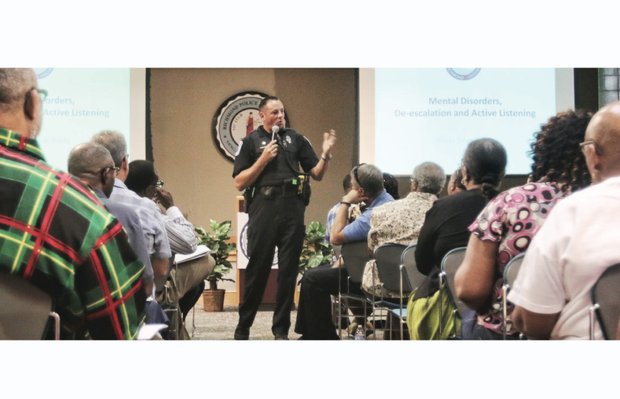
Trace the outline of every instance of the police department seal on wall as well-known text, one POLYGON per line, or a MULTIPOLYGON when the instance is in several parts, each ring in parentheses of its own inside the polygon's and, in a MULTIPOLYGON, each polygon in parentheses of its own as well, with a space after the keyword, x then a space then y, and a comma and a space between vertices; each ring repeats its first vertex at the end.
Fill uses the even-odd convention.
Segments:
POLYGON ((259 127, 262 123, 258 114, 258 106, 261 100, 268 95, 258 92, 241 92, 230 97, 220 105, 213 118, 212 125, 212 132, 214 140, 219 151, 229 160, 234 161, 241 140, 254 130, 259 127))
POLYGON ((458 80, 468 80, 472 79, 478 75, 481 69, 482 68, 447 68, 447 72, 454 78, 458 80))

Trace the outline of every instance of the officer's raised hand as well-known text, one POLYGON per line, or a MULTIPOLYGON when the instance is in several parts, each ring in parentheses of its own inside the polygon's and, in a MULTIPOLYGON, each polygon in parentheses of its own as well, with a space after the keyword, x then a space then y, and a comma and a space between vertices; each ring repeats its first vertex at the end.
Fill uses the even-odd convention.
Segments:
POLYGON ((329 160, 332 156, 331 151, 332 147, 335 145, 336 141, 336 131, 332 129, 331 128, 329 132, 324 132, 323 135, 322 154, 322 158, 329 160))
POLYGON ((278 151, 279 148, 276 140, 272 140, 265 146, 260 156, 260 158, 264 163, 268 163, 273 159, 277 157, 278 151))

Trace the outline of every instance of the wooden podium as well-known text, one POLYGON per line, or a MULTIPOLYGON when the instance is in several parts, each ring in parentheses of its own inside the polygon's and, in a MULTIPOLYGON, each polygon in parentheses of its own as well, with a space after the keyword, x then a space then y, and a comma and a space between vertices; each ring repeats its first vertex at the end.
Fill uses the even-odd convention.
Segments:
MULTIPOLYGON (((245 271, 248 262, 247 251, 247 235, 246 235, 248 219, 248 214, 244 212, 244 196, 236 196, 237 206, 237 276, 236 281, 240 304, 243 300, 245 283, 245 271)), ((278 272, 276 260, 274 257, 274 263, 270 272, 264 294, 262 300, 261 305, 274 305, 276 301, 277 283, 278 272)))

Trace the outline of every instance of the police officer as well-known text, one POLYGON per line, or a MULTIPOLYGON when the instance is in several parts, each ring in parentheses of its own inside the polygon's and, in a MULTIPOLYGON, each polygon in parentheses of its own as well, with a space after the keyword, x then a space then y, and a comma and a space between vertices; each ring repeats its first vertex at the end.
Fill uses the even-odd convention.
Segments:
POLYGON ((308 198, 308 175, 304 176, 299 168, 319 182, 326 172, 328 163, 332 156, 331 150, 337 140, 333 129, 323 134, 322 155, 318 158, 307 138, 294 130, 285 127, 285 113, 283 103, 276 97, 268 96, 259 103, 259 115, 263 124, 242 140, 235 159, 233 174, 235 188, 246 191, 247 210, 249 215, 248 232, 248 247, 249 261, 245 275, 244 297, 239 308, 239 321, 233 337, 238 340, 249 340, 249 331, 263 296, 276 248, 278 248, 278 276, 276 302, 273 319, 272 331, 276 339, 287 339, 290 326, 290 311, 292 306, 300 256, 305 233, 304 213, 308 198))

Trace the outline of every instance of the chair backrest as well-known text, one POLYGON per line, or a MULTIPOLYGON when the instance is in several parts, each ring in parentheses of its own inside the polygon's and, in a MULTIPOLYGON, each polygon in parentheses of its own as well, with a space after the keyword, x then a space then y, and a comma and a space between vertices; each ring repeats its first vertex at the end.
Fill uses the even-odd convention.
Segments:
POLYGON ((456 296, 454 284, 454 277, 463 260, 465 255, 466 247, 460 247, 451 250, 447 253, 442 260, 441 267, 442 274, 446 282, 452 299, 454 304, 457 308, 459 314, 464 315, 466 311, 471 310, 456 296))
POLYGON ((526 252, 522 252, 511 259, 505 267, 503 274, 502 301, 502 331, 503 339, 507 340, 507 331, 509 327, 508 322, 508 306, 507 296, 510 289, 512 288, 517 277, 526 252))
POLYGON ((620 287, 620 264, 616 264, 609 267, 601 276, 594 285, 591 291, 592 302, 598 305, 596 312, 596 316, 599 323, 605 339, 616 339, 618 322, 620 314, 620 291, 618 287, 620 287))
POLYGON ((426 278, 426 276, 418 271, 415 256, 416 244, 411 244, 403 251, 402 255, 401 262, 404 268, 404 274, 405 278, 403 284, 403 288, 405 292, 410 292, 419 287, 426 278))
POLYGON ((52 307, 52 300, 49 295, 29 282, 18 276, 8 274, 7 272, 0 272, 0 317, 0 339, 5 340, 39 340, 43 338, 46 331, 46 328, 52 307))
POLYGON ((512 258, 509 262, 505 267, 503 277, 504 283, 511 287, 513 286, 516 279, 518 275, 523 259, 525 255, 525 251, 512 258))
POLYGON ((340 245, 332 245, 333 253, 334 253, 334 257, 336 258, 340 257, 341 253, 341 250, 342 246, 340 245))
POLYGON ((395 244, 385 244, 375 248, 374 257, 377 267, 379 277, 385 289, 395 292, 399 292, 400 288, 400 269, 402 254, 406 247, 405 245, 393 243, 395 244))
POLYGON ((344 266, 348 273, 352 282, 361 284, 364 268, 367 261, 371 259, 367 243, 366 241, 357 241, 359 242, 344 243, 341 248, 341 254, 344 262, 344 266))

